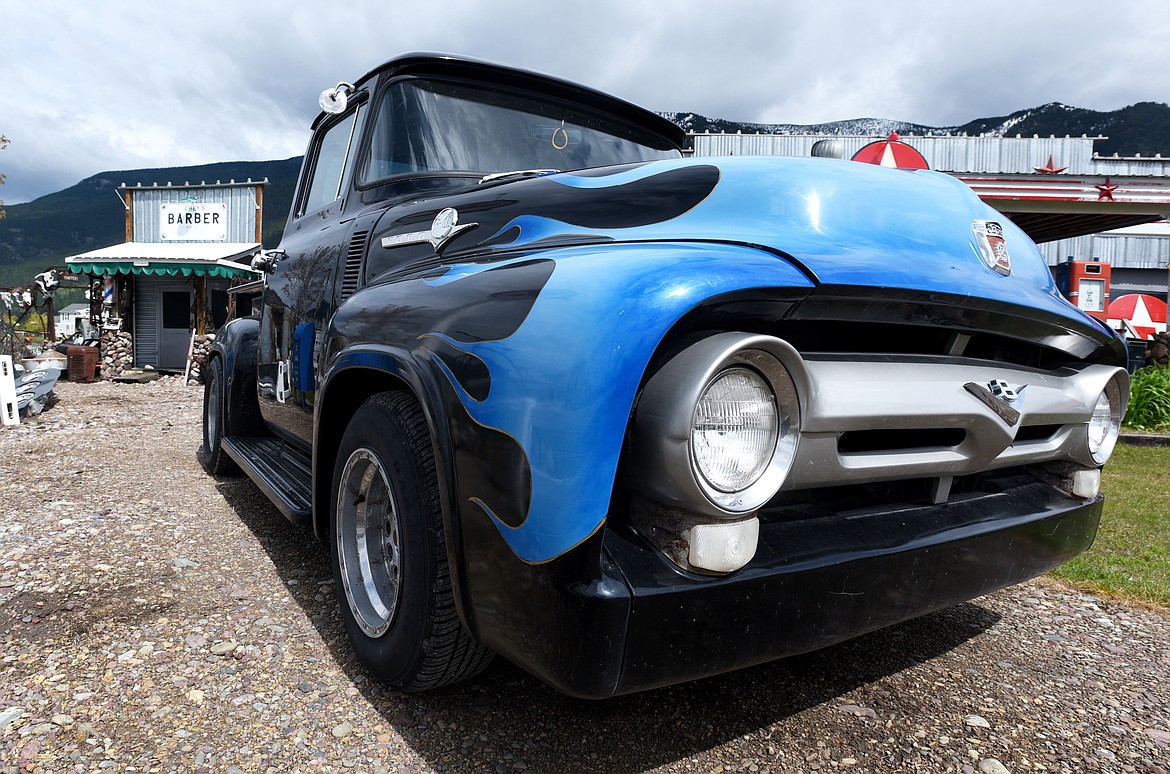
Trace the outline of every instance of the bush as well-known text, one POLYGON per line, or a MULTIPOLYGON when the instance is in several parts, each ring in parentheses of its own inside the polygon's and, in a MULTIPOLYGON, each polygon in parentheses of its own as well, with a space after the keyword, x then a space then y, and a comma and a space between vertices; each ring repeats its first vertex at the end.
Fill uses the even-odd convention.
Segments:
POLYGON ((1140 430, 1154 430, 1170 428, 1170 368, 1159 366, 1148 366, 1137 371, 1133 376, 1131 382, 1131 393, 1125 422, 1127 426, 1140 430))

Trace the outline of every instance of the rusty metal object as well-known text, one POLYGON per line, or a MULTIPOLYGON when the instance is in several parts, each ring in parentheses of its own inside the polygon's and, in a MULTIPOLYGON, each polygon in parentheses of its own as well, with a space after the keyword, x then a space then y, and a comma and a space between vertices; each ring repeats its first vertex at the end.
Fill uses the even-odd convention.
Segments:
POLYGON ((95 382, 100 358, 98 348, 89 346, 70 346, 67 350, 68 366, 67 377, 70 382, 95 382))

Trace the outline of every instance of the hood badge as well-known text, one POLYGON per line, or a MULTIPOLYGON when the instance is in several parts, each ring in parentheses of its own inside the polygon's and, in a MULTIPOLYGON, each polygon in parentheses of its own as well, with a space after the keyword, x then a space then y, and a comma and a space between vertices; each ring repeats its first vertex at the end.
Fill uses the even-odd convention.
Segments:
POLYGON ((986 385, 973 382, 969 382, 964 385, 965 389, 995 412, 1002 420, 1010 426, 1015 426, 1022 414, 1011 405, 1020 398, 1020 393, 1026 385, 1014 390, 1004 379, 993 379, 986 385))
POLYGON ((404 246, 429 243, 437 254, 441 254, 442 250, 453 238, 466 231, 476 228, 479 224, 474 222, 462 224, 458 223, 458 211, 453 208, 445 208, 436 215, 429 230, 405 233, 382 237, 381 246, 387 249, 404 246))
POLYGON ((1011 275, 1011 260, 1007 245, 1003 235, 1003 227, 999 222, 987 220, 974 220, 972 228, 981 258, 988 268, 1002 275, 1011 275))

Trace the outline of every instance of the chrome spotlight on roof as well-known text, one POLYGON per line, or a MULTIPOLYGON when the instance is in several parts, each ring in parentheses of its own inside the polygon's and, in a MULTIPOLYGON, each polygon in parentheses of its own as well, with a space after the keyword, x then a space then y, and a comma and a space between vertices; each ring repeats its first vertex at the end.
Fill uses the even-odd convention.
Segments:
POLYGON ((355 87, 351 84, 346 82, 341 82, 334 87, 324 90, 319 97, 319 105, 323 112, 330 114, 339 114, 345 110, 348 102, 348 95, 352 93, 355 87))

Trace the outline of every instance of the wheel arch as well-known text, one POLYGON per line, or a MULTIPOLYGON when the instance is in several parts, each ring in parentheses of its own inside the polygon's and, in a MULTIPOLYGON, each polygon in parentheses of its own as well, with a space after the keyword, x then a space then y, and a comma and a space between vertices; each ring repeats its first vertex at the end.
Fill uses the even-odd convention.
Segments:
POLYGON ((263 433, 263 425, 256 392, 257 347, 259 336, 259 319, 251 316, 235 319, 221 327, 207 356, 208 365, 213 358, 223 360, 225 426, 234 432, 263 433))
POLYGON ((448 423, 438 388, 429 370, 412 355, 392 348, 371 345, 343 351, 337 358, 320 384, 314 428, 313 453, 313 532, 318 539, 327 543, 330 538, 330 505, 334 483, 332 477, 336 457, 345 429, 362 403, 377 393, 399 390, 409 393, 420 406, 428 423, 438 478, 446 546, 456 606, 459 616, 471 631, 469 616, 470 606, 465 603, 464 566, 454 482, 455 470, 448 423))

